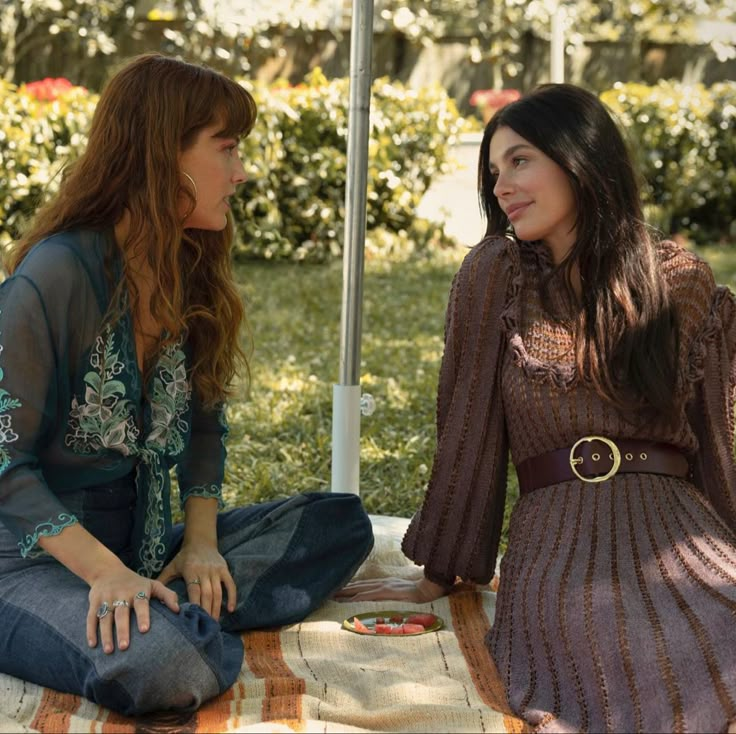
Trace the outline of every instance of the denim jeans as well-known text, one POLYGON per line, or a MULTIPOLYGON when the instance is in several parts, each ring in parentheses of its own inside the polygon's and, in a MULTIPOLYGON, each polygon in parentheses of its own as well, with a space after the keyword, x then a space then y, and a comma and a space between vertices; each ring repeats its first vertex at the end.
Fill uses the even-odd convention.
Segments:
MULTIPOLYGON (((284 625, 301 620, 350 579, 374 545, 371 525, 358 496, 338 493, 312 493, 225 512, 218 517, 219 550, 227 562, 238 589, 236 609, 216 621, 197 605, 186 602, 186 586, 181 578, 170 582, 182 601, 178 615, 156 601, 151 602, 151 628, 142 635, 132 621, 130 648, 107 655, 98 647, 88 648, 84 621, 88 610, 88 586, 50 556, 21 560, 14 538, 0 526, 0 671, 40 685, 79 695, 129 716, 167 709, 191 710, 228 689, 238 677, 244 657, 240 631, 284 625)), ((88 529, 104 542, 109 534, 111 547, 124 560, 127 554, 119 528, 128 526, 129 507, 124 501, 119 510, 105 510, 104 522, 95 524, 92 512, 88 529)), ((172 556, 180 545, 184 526, 176 525, 172 556)))

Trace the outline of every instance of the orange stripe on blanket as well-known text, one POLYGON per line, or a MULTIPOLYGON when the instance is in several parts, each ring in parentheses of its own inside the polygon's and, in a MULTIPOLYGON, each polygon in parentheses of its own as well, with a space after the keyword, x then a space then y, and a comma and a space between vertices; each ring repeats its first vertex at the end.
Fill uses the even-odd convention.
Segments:
POLYGON ((204 704, 197 712, 197 725, 195 731, 205 733, 220 733, 238 727, 237 712, 234 708, 234 701, 245 699, 245 687, 239 679, 228 689, 220 695, 204 704))
MULTIPOLYGON (((198 731, 196 714, 192 712, 172 711, 153 712, 135 717, 127 717, 115 712, 100 708, 100 711, 108 711, 108 715, 101 727, 102 734, 130 734, 135 733, 174 732, 178 734, 193 734, 198 731)), ((99 718, 91 721, 90 732, 98 732, 99 718)))
POLYGON ((81 697, 72 694, 60 692, 44 687, 41 700, 30 728, 34 730, 56 734, 61 734, 69 731, 71 717, 75 714, 81 704, 81 697))
MULTIPOLYGON (((136 723, 135 719, 124 716, 116 712, 110 711, 105 721, 102 725, 101 730, 102 734, 134 734, 136 731, 136 723)), ((94 725, 98 722, 94 721, 89 731, 95 731, 94 725)))
POLYGON ((287 725, 295 731, 305 731, 305 725, 302 719, 302 696, 306 691, 305 681, 295 676, 284 659, 278 630, 271 631, 253 631, 242 634, 245 651, 245 659, 251 671, 256 677, 264 679, 265 693, 262 705, 262 721, 270 721, 287 725))
POLYGON ((464 591, 449 595, 450 607, 456 636, 477 691, 484 703, 503 714, 504 725, 507 732, 519 733, 529 730, 524 721, 518 718, 511 710, 507 702, 503 684, 494 662, 485 644, 485 637, 490 628, 490 622, 483 607, 481 594, 474 591, 464 591))

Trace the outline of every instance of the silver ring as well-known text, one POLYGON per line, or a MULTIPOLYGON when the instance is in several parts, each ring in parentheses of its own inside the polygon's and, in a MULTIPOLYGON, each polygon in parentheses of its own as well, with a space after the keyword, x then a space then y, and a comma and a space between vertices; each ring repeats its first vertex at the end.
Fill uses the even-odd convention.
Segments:
POLYGON ((113 608, 122 607, 129 607, 129 602, 126 600, 115 600, 111 603, 113 608))
POLYGON ((192 585, 201 585, 201 583, 200 579, 194 579, 191 581, 187 582, 187 586, 192 585))
POLYGON ((99 620, 103 619, 109 612, 110 608, 108 602, 103 602, 98 608, 96 615, 99 620))
POLYGON ((140 591, 136 593, 135 598, 141 600, 147 600, 148 598, 147 594, 143 591, 140 591))

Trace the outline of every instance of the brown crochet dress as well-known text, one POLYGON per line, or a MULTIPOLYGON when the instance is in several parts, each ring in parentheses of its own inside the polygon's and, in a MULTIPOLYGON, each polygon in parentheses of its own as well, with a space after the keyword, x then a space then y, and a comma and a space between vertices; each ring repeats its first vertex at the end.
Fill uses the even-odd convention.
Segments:
MULTIPOLYGON (((508 551, 502 559, 495 620, 487 641, 512 709, 539 731, 723 731, 736 717, 736 473, 733 455, 733 407, 736 378, 736 302, 728 289, 716 287, 708 265, 669 242, 660 247, 661 264, 681 319, 681 358, 679 388, 687 395, 687 407, 674 430, 637 429, 577 379, 570 331, 545 315, 538 293, 539 278, 551 265, 545 248, 497 239, 484 241, 469 253, 452 286, 438 401, 438 447, 427 495, 404 540, 404 549, 433 580, 447 582, 456 577, 485 583, 493 573, 503 512, 508 448, 515 463, 572 444, 586 434, 654 440, 675 444, 692 458, 693 474, 691 481, 651 474, 620 474, 600 484, 569 481, 528 493, 517 502, 511 518, 508 551)), ((563 307, 560 293, 552 304, 563 307)))

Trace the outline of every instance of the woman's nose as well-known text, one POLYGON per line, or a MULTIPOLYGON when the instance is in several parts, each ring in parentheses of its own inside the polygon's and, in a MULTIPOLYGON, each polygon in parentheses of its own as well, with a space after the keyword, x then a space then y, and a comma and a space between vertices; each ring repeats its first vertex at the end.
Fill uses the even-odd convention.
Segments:
POLYGON ((511 183, 509 177, 504 173, 499 172, 496 177, 496 181, 493 188, 493 194, 498 198, 504 194, 509 192, 511 187, 511 183))
POLYGON ((244 182, 247 180, 247 176, 242 159, 238 155, 237 161, 233 175, 232 179, 234 183, 239 184, 244 182))

